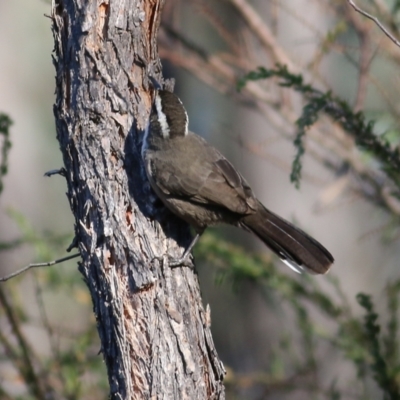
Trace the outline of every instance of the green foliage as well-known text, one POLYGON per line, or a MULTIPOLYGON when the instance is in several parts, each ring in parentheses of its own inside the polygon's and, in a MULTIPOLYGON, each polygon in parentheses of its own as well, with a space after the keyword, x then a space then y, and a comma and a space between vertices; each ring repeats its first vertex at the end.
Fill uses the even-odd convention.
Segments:
POLYGON ((201 238, 195 249, 196 254, 202 259, 213 264, 217 272, 217 281, 221 283, 228 278, 235 285, 240 284, 244 279, 249 280, 262 285, 269 290, 278 292, 283 297, 288 300, 296 299, 300 299, 314 305, 318 305, 320 311, 329 316, 334 318, 339 316, 343 312, 342 308, 336 306, 330 297, 316 287, 314 281, 307 275, 301 275, 301 281, 290 275, 283 273, 281 268, 276 268, 272 259, 260 254, 250 254, 240 247, 224 240, 212 233, 207 231, 201 238))
MULTIPOLYGON (((396 400, 400 399, 400 392, 398 384, 396 380, 396 375, 398 375, 398 360, 396 360, 396 365, 394 369, 390 369, 381 350, 380 339, 379 335, 381 330, 380 326, 377 322, 378 318, 378 314, 376 313, 370 296, 361 293, 356 296, 359 303, 365 310, 364 324, 365 334, 368 345, 367 349, 372 359, 371 368, 374 373, 374 378, 384 392, 384 399, 396 400)), ((391 339, 397 342, 397 338, 391 339)))
POLYGON ((400 0, 396 0, 393 2, 392 9, 392 14, 396 14, 400 9, 400 0))
POLYGON ((11 142, 9 136, 10 136, 9 132, 9 128, 12 124, 11 120, 6 114, 0 113, 0 172, 0 194, 2 193, 4 185, 3 184, 3 178, 6 174, 8 170, 8 154, 11 147, 11 142))
MULTIPOLYGON (((317 371, 321 362, 317 350, 321 343, 330 343, 335 353, 340 352, 346 360, 353 365, 361 385, 359 393, 354 392, 353 399, 372 399, 362 391, 369 392, 365 385, 372 377, 384 393, 384 399, 399 399, 400 360, 399 353, 398 320, 398 298, 400 290, 400 279, 387 287, 387 294, 389 315, 386 332, 379 337, 380 327, 377 323, 378 317, 368 296, 361 294, 356 298, 366 311, 364 320, 353 315, 347 299, 342 292, 337 279, 327 276, 326 280, 331 286, 332 292, 320 287, 315 279, 307 275, 286 274, 282 268, 276 268, 272 258, 255 254, 249 254, 244 249, 223 240, 207 230, 196 247, 196 256, 202 260, 211 263, 216 267, 217 282, 232 282, 235 287, 239 287, 244 281, 250 281, 262 292, 277 299, 277 304, 286 303, 297 318, 296 330, 301 333, 300 347, 304 355, 299 359, 293 356, 292 361, 299 375, 304 371, 317 371), (333 327, 326 331, 315 323, 315 312, 330 323, 333 327)), ((329 388, 325 389, 325 398, 340 400, 342 395, 334 380, 329 388)), ((284 348, 282 353, 287 361, 288 354, 293 353, 289 349, 294 343, 295 338, 288 336, 285 343, 290 345, 284 348)), ((281 372, 284 368, 278 352, 273 353, 273 365, 278 365, 281 372)), ((272 369, 270 379, 274 377, 272 369)))
MULTIPOLYGON (((72 308, 76 310, 78 319, 82 312, 91 315, 91 300, 84 283, 71 262, 70 266, 57 265, 39 270, 31 270, 20 276, 0 285, 0 317, 7 335, 3 335, 0 329, 0 355, 8 354, 6 360, 13 366, 18 374, 18 379, 26 386, 26 393, 19 397, 22 400, 45 398, 45 392, 55 399, 106 399, 109 390, 105 368, 102 357, 99 353, 100 344, 94 318, 81 325, 78 332, 71 329, 67 320, 60 328, 50 315, 48 308, 52 308, 50 298, 59 303, 63 297, 67 300, 63 306, 63 312, 72 308), (30 343, 30 339, 25 333, 25 327, 40 327, 50 346, 50 354, 37 356, 30 343), (25 291, 21 291, 21 282, 25 287, 32 287, 34 294, 34 304, 26 304, 25 291), (31 312, 32 305, 40 312, 39 320, 31 312)), ((38 233, 21 213, 10 209, 8 214, 20 230, 20 237, 12 241, 0 243, 0 251, 29 246, 34 252, 33 260, 50 261, 63 253, 72 239, 72 235, 56 235, 50 232, 38 233)), ((6 400, 11 398, 0 382, 0 398, 6 400)))
POLYGON ((280 79, 279 86, 290 88, 302 94, 307 103, 303 108, 302 114, 296 122, 297 132, 294 142, 297 152, 292 167, 291 180, 298 187, 300 183, 302 165, 301 164, 301 159, 304 154, 304 138, 307 129, 311 127, 318 119, 322 111, 342 126, 343 129, 355 139, 355 143, 359 148, 372 154, 376 160, 380 162, 382 168, 395 183, 400 187, 400 151, 398 147, 392 148, 390 143, 386 138, 377 136, 374 132, 374 122, 366 120, 364 113, 360 112, 354 112, 347 102, 333 95, 330 91, 326 92, 321 91, 304 82, 302 75, 298 75, 290 73, 286 66, 277 65, 275 69, 266 69, 262 67, 255 71, 250 72, 239 81, 237 86, 239 91, 245 86, 248 81, 256 81, 264 79, 269 79, 274 77, 280 79))

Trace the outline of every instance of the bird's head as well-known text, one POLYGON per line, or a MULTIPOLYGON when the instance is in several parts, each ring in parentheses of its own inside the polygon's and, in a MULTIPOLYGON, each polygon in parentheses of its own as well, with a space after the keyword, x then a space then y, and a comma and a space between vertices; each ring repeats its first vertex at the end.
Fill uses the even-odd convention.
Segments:
POLYGON ((165 139, 171 139, 187 135, 188 131, 188 115, 180 99, 175 94, 165 90, 157 90, 156 93, 150 119, 152 125, 152 129, 160 134, 165 139))

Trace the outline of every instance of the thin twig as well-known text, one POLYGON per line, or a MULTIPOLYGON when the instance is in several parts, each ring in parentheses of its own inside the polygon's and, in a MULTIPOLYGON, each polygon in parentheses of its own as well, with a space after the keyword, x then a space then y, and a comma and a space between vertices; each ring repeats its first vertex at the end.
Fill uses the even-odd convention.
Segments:
POLYGON ((64 167, 61 167, 63 168, 51 170, 46 172, 44 175, 44 176, 51 177, 53 175, 59 174, 60 175, 66 177, 66 171, 64 167))
POLYGON ((237 36, 233 35, 226 27, 223 22, 211 8, 204 0, 198 0, 194 2, 197 6, 200 13, 201 12, 214 28, 218 34, 225 42, 229 47, 233 53, 240 57, 241 53, 241 48, 237 36))
POLYGON ((361 45, 360 48, 360 55, 359 68, 358 85, 356 99, 353 107, 355 111, 359 111, 363 110, 366 97, 369 79, 368 73, 371 65, 372 57, 370 57, 369 43, 370 43, 368 36, 360 36, 361 45))
POLYGON ((57 375, 60 381, 63 385, 65 388, 67 384, 65 378, 60 369, 62 362, 60 352, 58 336, 57 335, 57 339, 54 334, 54 328, 50 322, 47 313, 44 301, 43 296, 42 288, 36 275, 34 275, 35 289, 37 303, 39 310, 41 318, 41 326, 44 326, 48 336, 48 340, 52 354, 54 362, 54 366, 51 374, 57 375))
POLYGON ((244 19, 249 27, 260 41, 268 52, 271 52, 276 63, 287 65, 290 70, 298 74, 299 69, 278 43, 275 36, 263 20, 259 13, 245 0, 228 0, 238 11, 244 19))
POLYGON ((21 274, 31 268, 44 267, 50 266, 69 260, 80 256, 80 252, 72 255, 48 262, 40 263, 33 263, 26 266, 8 275, 1 277, 0 278, 0 282, 3 282, 21 274))
POLYGON ((20 321, 15 312, 9 303, 3 290, 0 287, 0 303, 3 307, 8 320, 11 326, 18 343, 19 350, 21 351, 21 358, 23 362, 19 364, 19 371, 24 378, 26 383, 30 388, 31 393, 37 398, 41 399, 45 398, 43 388, 39 377, 34 368, 34 354, 21 329, 20 321))
POLYGON ((368 13, 360 8, 355 4, 353 0, 347 0, 350 6, 354 8, 357 12, 361 14, 367 18, 373 21, 382 31, 389 39, 399 47, 400 47, 400 41, 395 38, 385 27, 379 20, 378 18, 368 13))

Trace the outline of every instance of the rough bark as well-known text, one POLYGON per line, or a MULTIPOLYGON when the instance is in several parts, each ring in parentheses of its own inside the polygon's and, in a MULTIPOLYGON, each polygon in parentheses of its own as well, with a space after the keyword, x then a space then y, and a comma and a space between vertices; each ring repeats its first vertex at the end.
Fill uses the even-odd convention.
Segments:
POLYGON ((75 233, 82 260, 80 268, 91 294, 109 380, 111 399, 191 399, 224 398, 223 378, 224 368, 217 355, 210 332, 209 318, 202 305, 198 281, 195 271, 189 268, 171 269, 156 257, 180 255, 188 239, 188 231, 186 226, 159 207, 146 179, 140 156, 140 145, 151 102, 147 73, 160 76, 161 66, 158 58, 156 40, 163 0, 53 0, 52 9, 53 30, 55 43, 56 93, 55 113, 57 134, 64 160, 70 205, 75 218, 75 233))

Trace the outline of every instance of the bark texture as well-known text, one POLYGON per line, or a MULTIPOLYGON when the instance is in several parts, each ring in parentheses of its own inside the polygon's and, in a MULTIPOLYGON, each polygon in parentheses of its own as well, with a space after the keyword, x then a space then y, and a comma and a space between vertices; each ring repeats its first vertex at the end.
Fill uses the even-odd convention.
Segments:
POLYGON ((158 57, 156 41, 163 0, 52 0, 53 31, 55 43, 56 101, 54 108, 58 138, 64 159, 70 204, 74 215, 77 244, 82 256, 80 268, 91 294, 109 380, 111 399, 201 399, 224 398, 223 378, 225 371, 216 353, 210 331, 209 318, 202 305, 197 275, 189 268, 171 269, 156 257, 180 255, 189 238, 186 226, 159 207, 146 179, 140 155, 140 146, 151 103, 147 74, 160 77, 161 67, 158 57))

